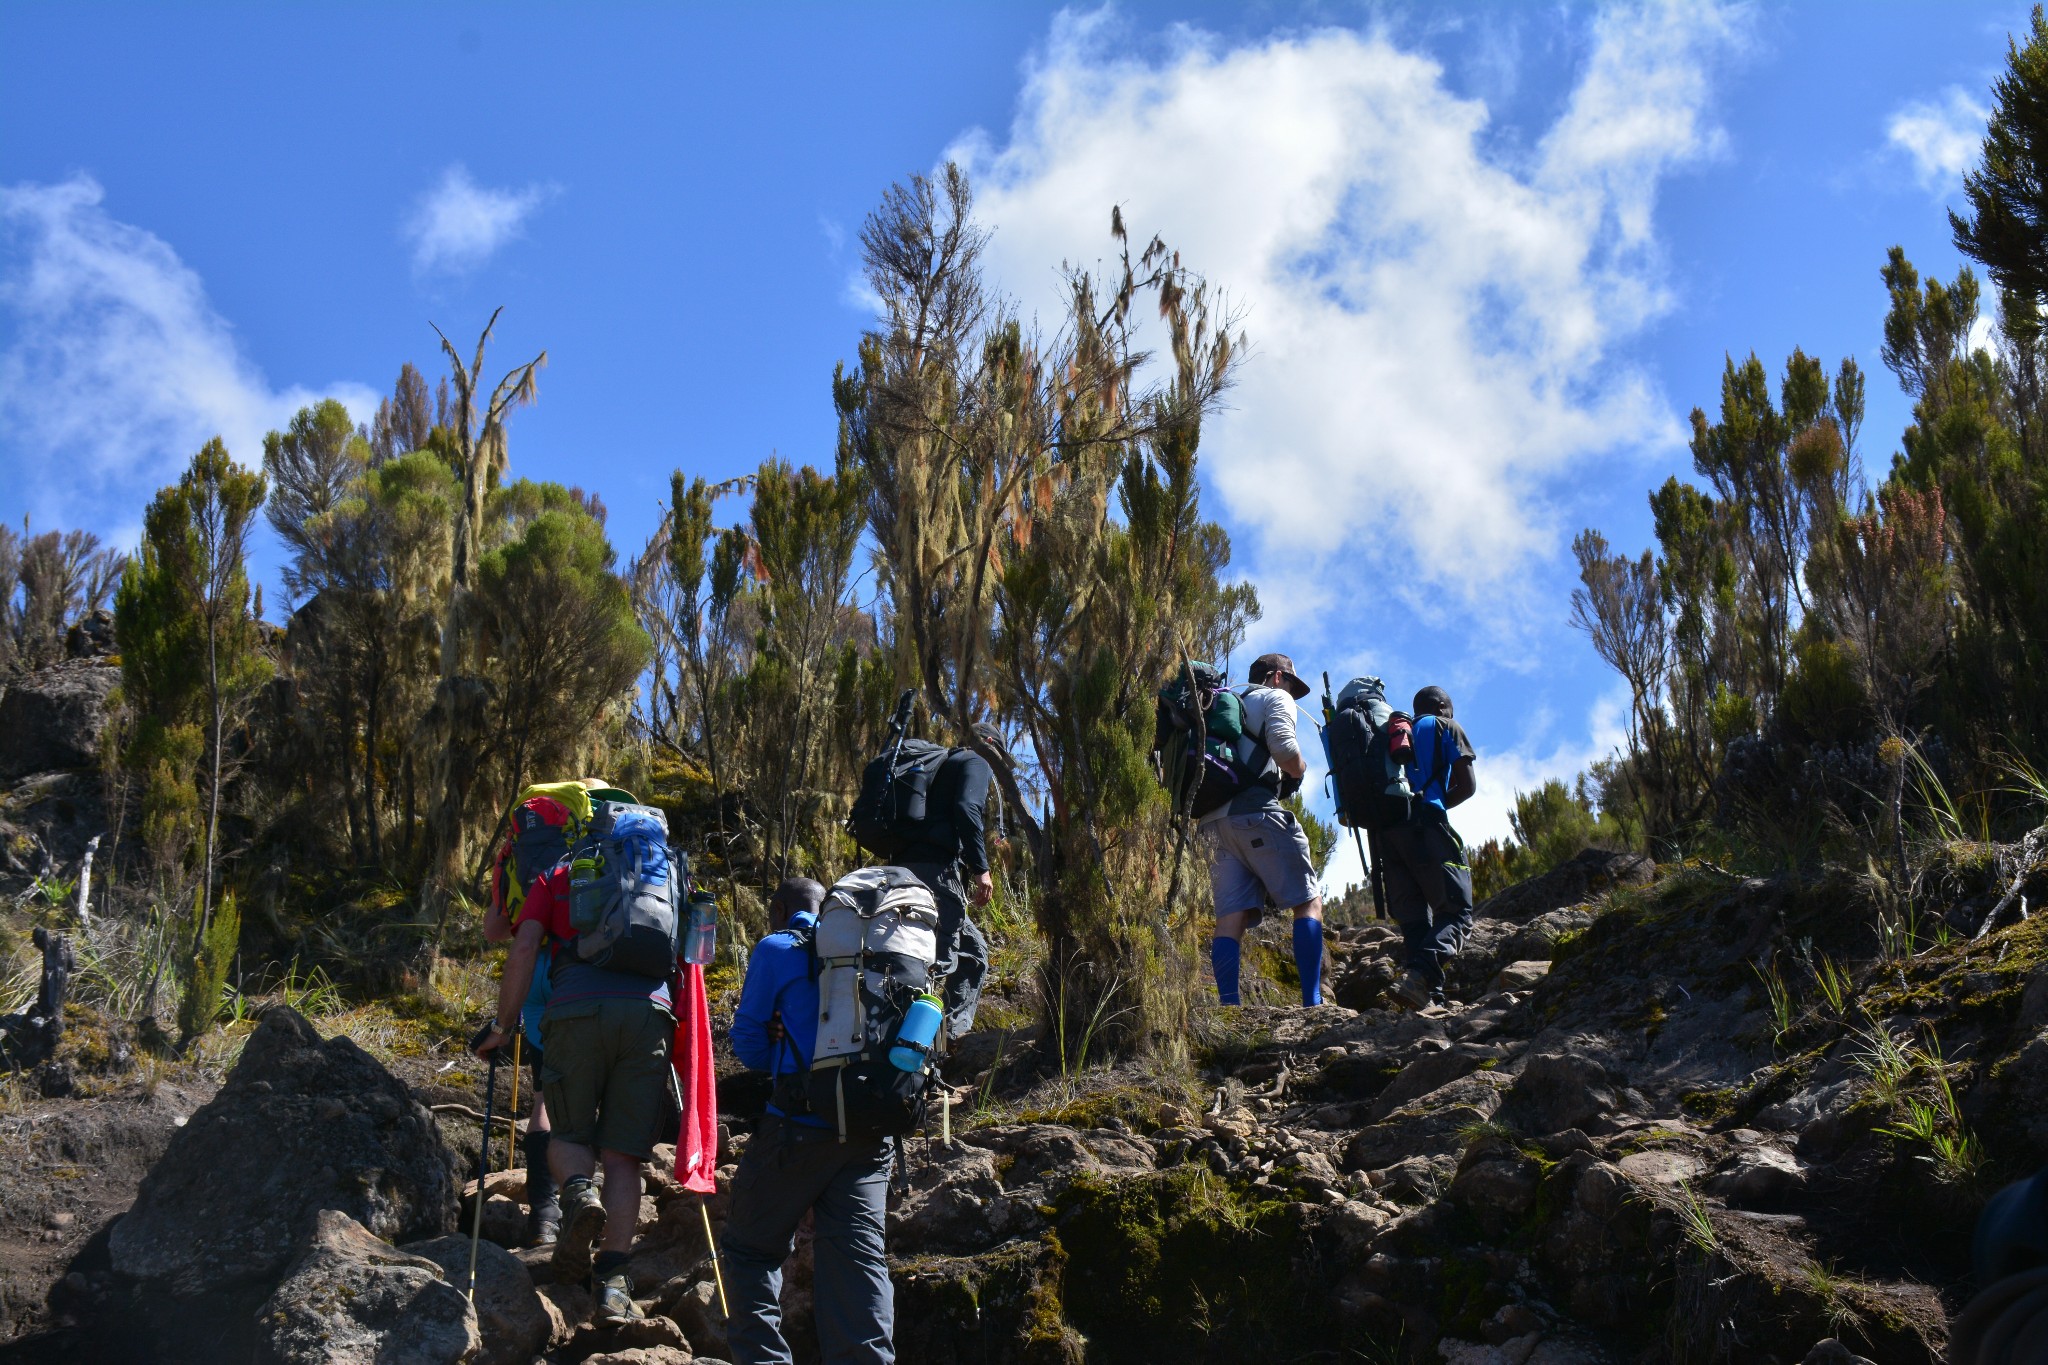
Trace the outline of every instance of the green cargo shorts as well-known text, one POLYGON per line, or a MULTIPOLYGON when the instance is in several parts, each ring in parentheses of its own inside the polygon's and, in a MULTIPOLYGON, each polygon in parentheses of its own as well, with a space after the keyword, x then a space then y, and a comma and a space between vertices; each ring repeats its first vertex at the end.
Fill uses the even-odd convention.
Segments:
POLYGON ((599 999, 551 1006, 541 1023, 545 1061, 541 1081, 550 1125, 557 1140, 648 1159, 656 1142, 674 1140, 674 1133, 663 1133, 664 1124, 679 1108, 669 1054, 676 1021, 666 1009, 649 999, 599 999))

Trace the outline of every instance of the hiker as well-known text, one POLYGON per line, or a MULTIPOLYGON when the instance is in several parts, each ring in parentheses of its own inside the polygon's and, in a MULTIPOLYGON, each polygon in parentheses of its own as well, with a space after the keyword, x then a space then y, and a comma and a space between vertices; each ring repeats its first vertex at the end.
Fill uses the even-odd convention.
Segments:
POLYGON ((1412 1010, 1445 1003, 1444 964, 1458 952, 1472 928, 1474 905, 1471 873, 1462 841, 1448 820, 1448 809, 1468 800, 1476 791, 1475 752, 1462 727, 1454 720, 1451 698, 1441 687, 1427 686, 1413 698, 1412 755, 1406 772, 1414 799, 1408 819, 1378 835, 1389 913, 1404 930, 1406 969, 1390 994, 1412 1010))
POLYGON ((842 1140, 825 1119, 811 1114, 802 1087, 816 1044, 819 994, 807 938, 814 930, 826 889, 808 878, 783 881, 769 902, 769 933, 753 949, 730 1035, 739 1061, 775 1080, 774 1097, 745 1149, 730 1188, 730 1209, 721 1240, 729 1297, 728 1340, 736 1365, 786 1365, 792 1358, 781 1328, 781 1268, 791 1252, 796 1228, 807 1212, 814 1216, 814 1306, 824 1362, 893 1362, 893 1293, 886 1257, 886 1187, 895 1148, 890 1137, 842 1140))
POLYGON ((1210 953, 1221 1004, 1238 1005, 1242 935, 1262 920, 1268 905, 1287 908, 1293 917, 1293 950, 1304 1006, 1319 1005, 1324 944, 1321 903, 1312 855, 1302 825, 1281 801, 1298 788, 1308 763, 1297 739, 1295 703, 1310 692, 1285 654, 1266 654, 1253 661, 1242 693, 1243 734, 1237 743, 1238 760, 1254 779, 1227 802, 1199 817, 1198 834, 1209 851, 1209 873, 1217 921, 1210 953))
MULTIPOLYGON (((958 1039, 971 1030, 987 968, 987 940, 966 913, 968 906, 985 907, 993 896, 993 882, 985 840, 986 805, 993 780, 991 765, 970 747, 955 747, 948 752, 931 778, 926 817, 887 861, 910 871, 931 889, 939 910, 937 974, 943 977, 948 1038, 958 1039)), ((999 733, 992 725, 976 723, 974 734, 998 753, 1008 755, 999 733)))
MULTIPOLYGON (((539 949, 529 991, 520 1008, 523 1060, 531 1071, 531 1101, 527 1130, 521 1141, 525 1162, 528 1206, 527 1245, 538 1247, 551 1245, 557 1239, 561 1217, 558 1192, 549 1162, 550 1125, 543 1090, 544 1053, 539 1026, 551 995, 548 970, 550 946, 544 938, 539 949)), ((484 915, 483 930, 486 941, 493 944, 511 941, 522 906, 507 907, 498 881, 494 881, 492 903, 484 915)))
POLYGON ((676 1028, 670 988, 679 947, 673 914, 677 871, 656 812, 632 805, 610 818, 604 835, 608 856, 629 849, 640 886, 662 888, 668 905, 667 946, 640 961, 644 971, 582 961, 571 916, 573 862, 566 858, 533 883, 524 901, 505 966, 494 1021, 474 1050, 481 1057, 510 1042, 544 946, 549 949, 551 994, 541 1019, 543 1097, 553 1128, 546 1155, 560 1192, 560 1224, 551 1264, 560 1283, 590 1283, 600 1320, 627 1321, 641 1318, 625 1268, 638 1221, 644 1164, 680 1104, 668 1051, 676 1028))

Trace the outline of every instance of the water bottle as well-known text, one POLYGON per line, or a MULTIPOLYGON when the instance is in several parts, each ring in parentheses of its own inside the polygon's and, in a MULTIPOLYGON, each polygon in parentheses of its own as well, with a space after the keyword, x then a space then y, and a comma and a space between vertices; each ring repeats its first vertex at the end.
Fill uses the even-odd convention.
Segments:
POLYGON ((573 859, 570 870, 571 904, 571 926, 580 931, 594 929, 601 919, 605 889, 602 882, 599 860, 592 855, 573 859))
POLYGON ((715 949, 717 909, 715 898, 707 892, 692 893, 688 905, 688 921, 684 939, 683 958, 686 963, 702 966, 709 965, 713 960, 715 949))
POLYGON ((923 1068, 943 1018, 943 1005, 938 997, 928 993, 917 996, 906 1014, 895 1044, 889 1052, 889 1062, 904 1072, 916 1072, 923 1068))

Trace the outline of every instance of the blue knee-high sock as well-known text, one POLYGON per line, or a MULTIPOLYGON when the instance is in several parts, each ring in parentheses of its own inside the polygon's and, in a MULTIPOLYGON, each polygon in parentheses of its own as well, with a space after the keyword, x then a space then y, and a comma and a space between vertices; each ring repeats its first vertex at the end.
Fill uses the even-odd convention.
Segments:
POLYGON ((1321 1004, 1320 984, 1323 962, 1324 935, 1321 920, 1311 917, 1300 917, 1293 921, 1293 951, 1301 986, 1304 1007, 1321 1004))
POLYGON ((1220 936, 1212 938, 1211 949, 1212 966, 1219 993, 1220 1003, 1224 1005, 1239 1005, 1240 947, 1238 940, 1220 936))

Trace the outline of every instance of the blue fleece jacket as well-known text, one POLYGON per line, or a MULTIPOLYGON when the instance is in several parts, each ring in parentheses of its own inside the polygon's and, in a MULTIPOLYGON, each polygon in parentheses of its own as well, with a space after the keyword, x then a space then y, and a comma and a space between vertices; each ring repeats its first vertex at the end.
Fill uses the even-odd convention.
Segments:
MULTIPOLYGON (((731 1040, 738 1059, 750 1069, 764 1071, 773 1077, 806 1070, 815 1046, 819 988, 811 973, 811 954, 791 933, 785 931, 766 936, 754 946, 731 1030, 731 1040), (787 1041, 774 1041, 770 1031, 771 1022, 779 1012, 787 1041)), ((816 915, 802 912, 792 918, 792 926, 814 927, 816 915)), ((823 1121, 802 1115, 797 1121, 820 1125, 823 1121)), ((770 1112, 791 1117, 771 1103, 770 1112)))

